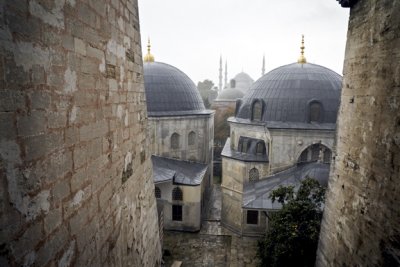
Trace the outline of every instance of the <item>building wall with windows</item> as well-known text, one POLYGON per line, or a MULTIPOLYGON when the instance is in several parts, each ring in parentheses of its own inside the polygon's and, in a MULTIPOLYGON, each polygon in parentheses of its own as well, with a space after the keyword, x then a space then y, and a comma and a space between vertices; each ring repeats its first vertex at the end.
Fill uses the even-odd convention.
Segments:
POLYGON ((150 147, 153 155, 182 160, 186 161, 190 161, 208 164, 208 169, 205 178, 206 187, 212 184, 213 163, 212 165, 213 152, 214 118, 214 113, 210 112, 210 114, 202 115, 163 117, 149 117, 148 124, 149 125, 148 129, 150 141, 150 147))
POLYGON ((149 117, 149 134, 152 152, 152 154, 156 155, 184 160, 193 161, 204 163, 210 163, 212 156, 214 125, 214 114, 185 116, 163 117, 149 117), (177 145, 174 141, 174 136, 178 136, 177 145))
MULTIPOLYGON (((256 235, 263 234, 268 224, 266 214, 272 210, 263 207, 264 199, 257 199, 260 209, 250 208, 249 203, 253 203, 252 196, 243 194, 248 185, 269 185, 264 182, 274 175, 290 169, 298 169, 313 162, 324 163, 328 165, 331 161, 335 135, 337 110, 339 105, 341 77, 332 71, 319 65, 304 63, 294 63, 277 68, 261 77, 249 90, 244 97, 236 102, 235 116, 228 119, 230 127, 230 136, 227 140, 222 153, 222 205, 221 220, 223 225, 240 234, 247 235, 256 235)), ((279 181, 275 179, 274 183, 284 183, 284 179, 290 179, 291 174, 279 181)), ((294 175, 302 172, 293 172, 294 175)), ((269 198, 267 193, 264 198, 269 198)), ((259 193, 261 188, 257 188, 259 193)))
POLYGON ((144 71, 145 88, 148 112, 148 136, 150 143, 151 154, 157 159, 153 163, 153 178, 162 194, 158 200, 159 207, 163 207, 164 228, 172 230, 199 231, 201 226, 201 217, 204 212, 203 207, 212 186, 213 168, 212 163, 213 159, 214 111, 206 110, 199 92, 191 79, 180 70, 168 64, 160 62, 155 62, 150 52, 145 56, 144 71), (182 200, 172 199, 173 190, 178 184, 183 194, 182 200), (168 182, 162 179, 168 173, 168 182), (200 165, 201 171, 197 171, 200 165))
POLYGON ((171 181, 155 184, 155 191, 159 190, 160 193, 159 198, 156 192, 157 205, 161 206, 163 207, 164 221, 164 229, 169 230, 192 231, 199 231, 201 226, 202 197, 204 190, 204 183, 196 186, 176 185, 171 181), (180 198, 176 196, 176 190, 181 190, 182 194, 180 198), (178 212, 176 209, 173 208, 178 208, 178 212), (181 210, 179 211, 179 206, 181 210))

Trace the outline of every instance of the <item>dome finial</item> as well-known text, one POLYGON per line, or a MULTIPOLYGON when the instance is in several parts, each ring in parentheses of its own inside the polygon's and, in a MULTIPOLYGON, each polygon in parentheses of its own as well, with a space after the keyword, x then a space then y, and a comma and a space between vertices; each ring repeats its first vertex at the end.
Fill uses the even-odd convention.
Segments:
POLYGON ((302 36, 302 40, 300 50, 301 48, 301 54, 298 60, 298 63, 302 64, 307 63, 306 58, 304 56, 304 48, 305 50, 304 41, 304 33, 302 36))
POLYGON ((144 62, 154 62, 154 56, 150 53, 151 49, 150 38, 148 38, 147 53, 144 58, 144 62))

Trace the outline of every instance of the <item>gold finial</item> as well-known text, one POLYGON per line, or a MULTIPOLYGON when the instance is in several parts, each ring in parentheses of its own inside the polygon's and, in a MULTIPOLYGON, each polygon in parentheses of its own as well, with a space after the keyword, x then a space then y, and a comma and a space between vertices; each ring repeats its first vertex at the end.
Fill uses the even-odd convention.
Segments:
POLYGON ((302 64, 307 63, 306 58, 304 56, 304 48, 305 50, 304 41, 304 35, 302 35, 302 40, 300 50, 301 48, 301 54, 298 60, 298 63, 302 64))
POLYGON ((147 52, 147 53, 144 58, 144 62, 154 62, 154 57, 150 52, 151 49, 150 38, 148 39, 147 52))

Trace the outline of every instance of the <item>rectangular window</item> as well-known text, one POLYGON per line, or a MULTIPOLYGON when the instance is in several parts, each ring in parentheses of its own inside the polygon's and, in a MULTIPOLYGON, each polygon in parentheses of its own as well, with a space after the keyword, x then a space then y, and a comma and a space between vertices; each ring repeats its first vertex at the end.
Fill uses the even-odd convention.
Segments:
POLYGON ((182 221, 182 206, 180 205, 173 205, 172 208, 172 220, 175 221, 182 221))
POLYGON ((247 224, 253 224, 257 225, 258 223, 258 211, 254 210, 248 210, 247 213, 247 224))

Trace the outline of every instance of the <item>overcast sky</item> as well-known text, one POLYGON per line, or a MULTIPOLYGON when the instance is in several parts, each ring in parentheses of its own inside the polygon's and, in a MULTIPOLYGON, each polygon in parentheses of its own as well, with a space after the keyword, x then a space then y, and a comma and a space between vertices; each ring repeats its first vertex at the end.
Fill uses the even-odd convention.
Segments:
POLYGON ((305 34, 305 55, 308 62, 322 65, 342 74, 349 10, 340 7, 336 0, 280 0, 276 1, 268 0, 139 0, 139 9, 143 56, 146 52, 147 38, 151 37, 152 51, 156 61, 168 63, 178 68, 184 72, 196 83, 205 79, 211 79, 217 86, 218 80, 219 56, 228 61, 228 81, 243 70, 256 80, 261 76, 262 57, 265 53, 267 72, 279 66, 296 62, 300 53, 301 34, 305 34))

